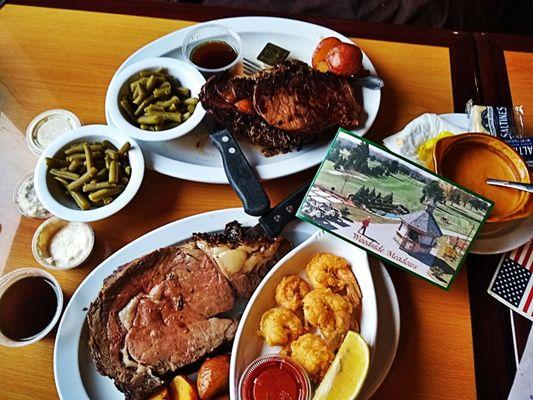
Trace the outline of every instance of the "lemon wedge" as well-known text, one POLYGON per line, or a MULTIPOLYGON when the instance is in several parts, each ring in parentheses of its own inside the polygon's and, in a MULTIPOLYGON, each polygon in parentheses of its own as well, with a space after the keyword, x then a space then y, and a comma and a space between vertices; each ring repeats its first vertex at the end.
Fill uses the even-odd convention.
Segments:
POLYGON ((349 330, 340 348, 322 381, 316 391, 313 400, 354 400, 359 393, 365 381, 369 368, 370 358, 368 346, 360 334, 349 330))

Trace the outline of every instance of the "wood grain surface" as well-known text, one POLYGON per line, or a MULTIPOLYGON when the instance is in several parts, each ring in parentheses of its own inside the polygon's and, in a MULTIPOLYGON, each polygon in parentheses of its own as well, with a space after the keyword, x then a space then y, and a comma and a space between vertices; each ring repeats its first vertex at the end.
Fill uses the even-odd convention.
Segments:
POLYGON ((533 52, 504 51, 505 61, 512 99, 514 105, 523 105, 526 114, 525 121, 525 133, 529 136, 533 136, 533 81, 531 78, 531 71, 533 67, 533 52))
MULTIPOLYGON (((104 123, 104 100, 106 88, 116 68, 136 49, 162 35, 190 24, 184 21, 12 5, 8 4, 0 10, 0 83, 4 86, 7 100, 3 110, 20 135, 33 116, 46 109, 65 108, 75 112, 85 124, 104 123)), ((401 312, 401 335, 399 349, 391 371, 374 399, 474 399, 476 395, 468 291, 465 271, 461 272, 450 291, 446 292, 408 274, 389 267, 399 296, 401 312)), ((397 131, 413 118, 424 112, 447 113, 454 109, 449 51, 448 47, 367 39, 354 39, 371 58, 379 74, 386 82, 379 115, 368 136, 377 141, 397 131)), ((183 217, 215 209, 239 206, 239 201, 228 186, 196 183, 170 178, 148 170, 139 193, 125 209, 110 218, 93 224, 96 236, 95 251, 87 262, 75 270, 53 273, 61 284, 68 300, 84 277, 106 257, 135 238, 159 226, 183 217)), ((21 349, 0 348, 0 399, 57 399, 53 376, 53 352, 54 334, 38 343, 21 349)), ((4 230, 0 239, 9 239, 5 272, 24 266, 38 266, 31 253, 30 242, 39 221, 17 217, 12 239, 4 230)), ((264 184, 273 204, 277 203, 295 187, 311 178, 313 170, 264 184)), ((10 171, 4 157, 11 149, 1 146, 0 152, 1 171, 10 171)), ((3 209, 11 195, 12 187, 0 186, 3 209)))

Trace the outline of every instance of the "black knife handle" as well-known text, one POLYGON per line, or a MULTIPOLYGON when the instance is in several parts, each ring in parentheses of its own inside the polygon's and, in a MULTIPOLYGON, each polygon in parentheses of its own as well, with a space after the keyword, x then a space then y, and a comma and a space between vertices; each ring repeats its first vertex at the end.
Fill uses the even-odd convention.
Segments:
POLYGON ((286 224, 294 218, 299 207, 309 187, 309 184, 305 184, 286 198, 265 215, 258 220, 260 224, 270 237, 275 237, 279 235, 286 224))
POLYGON ((226 129, 210 134, 210 138, 215 147, 218 149, 222 157, 224 169, 229 182, 233 189, 240 199, 247 214, 254 216, 264 215, 270 208, 270 201, 258 179, 243 153, 240 147, 230 132, 226 129))

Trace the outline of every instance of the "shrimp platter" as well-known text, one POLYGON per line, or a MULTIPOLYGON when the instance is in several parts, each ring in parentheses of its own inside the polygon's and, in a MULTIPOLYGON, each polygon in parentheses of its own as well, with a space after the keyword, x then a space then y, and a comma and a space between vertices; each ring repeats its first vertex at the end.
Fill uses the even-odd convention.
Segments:
MULTIPOLYGON (((319 230, 310 238, 281 259, 263 280, 246 307, 237 332, 232 352, 230 384, 230 392, 237 394, 238 383, 245 368, 260 355, 275 354, 289 357, 303 367, 315 388, 320 384, 348 332, 358 332, 368 345, 371 358, 374 352, 377 333, 377 305, 372 277, 366 253, 341 239, 319 230)), ((364 389, 357 400, 367 398, 372 394, 364 389)))

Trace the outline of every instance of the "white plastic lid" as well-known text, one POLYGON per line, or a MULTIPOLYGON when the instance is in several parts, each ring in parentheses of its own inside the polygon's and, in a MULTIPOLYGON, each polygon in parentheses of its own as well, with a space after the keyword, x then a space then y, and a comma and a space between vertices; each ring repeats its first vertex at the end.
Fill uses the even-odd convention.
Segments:
POLYGON ((73 113, 67 110, 61 109, 53 109, 44 112, 36 116, 29 124, 26 131, 26 142, 31 152, 36 155, 40 155, 47 146, 56 138, 81 126, 79 118, 73 113))

